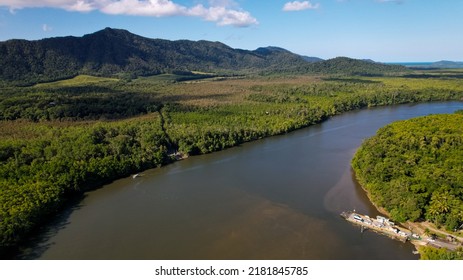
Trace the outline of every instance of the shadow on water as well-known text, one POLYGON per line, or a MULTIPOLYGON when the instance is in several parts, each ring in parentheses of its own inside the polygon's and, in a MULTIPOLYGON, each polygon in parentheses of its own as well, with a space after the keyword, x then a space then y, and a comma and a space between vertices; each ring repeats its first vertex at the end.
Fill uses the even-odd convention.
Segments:
POLYGON ((28 260, 41 258, 39 257, 55 244, 49 240, 60 231, 66 228, 70 223, 69 218, 73 212, 81 208, 81 202, 87 197, 86 193, 81 195, 70 199, 63 205, 62 210, 47 223, 33 231, 28 239, 15 248, 10 248, 2 258, 7 259, 28 260))

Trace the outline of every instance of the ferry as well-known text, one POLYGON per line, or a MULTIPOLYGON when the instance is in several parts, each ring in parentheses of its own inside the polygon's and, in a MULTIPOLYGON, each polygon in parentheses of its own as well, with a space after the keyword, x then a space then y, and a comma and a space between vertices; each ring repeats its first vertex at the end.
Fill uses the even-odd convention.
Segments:
POLYGON ((343 212, 340 215, 348 221, 357 225, 360 225, 362 232, 366 229, 370 229, 374 231, 404 242, 411 239, 420 239, 420 236, 417 235, 404 228, 398 226, 387 218, 382 216, 377 216, 376 218, 372 218, 366 215, 364 215, 354 212, 349 211, 343 212))

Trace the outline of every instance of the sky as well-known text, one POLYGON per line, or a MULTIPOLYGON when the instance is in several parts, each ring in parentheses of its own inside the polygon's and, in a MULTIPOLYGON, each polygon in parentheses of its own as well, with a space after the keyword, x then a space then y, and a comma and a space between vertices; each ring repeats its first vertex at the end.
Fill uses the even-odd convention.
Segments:
POLYGON ((181 39, 219 41, 235 48, 253 50, 259 47, 278 46, 299 54, 327 59, 342 56, 386 62, 430 62, 442 60, 463 61, 463 0, 321 0, 299 1, 276 0, 75 0, 0 0, 0 41, 16 39, 38 40, 43 38, 63 36, 82 36, 108 27, 123 29, 144 37, 177 40, 181 39))

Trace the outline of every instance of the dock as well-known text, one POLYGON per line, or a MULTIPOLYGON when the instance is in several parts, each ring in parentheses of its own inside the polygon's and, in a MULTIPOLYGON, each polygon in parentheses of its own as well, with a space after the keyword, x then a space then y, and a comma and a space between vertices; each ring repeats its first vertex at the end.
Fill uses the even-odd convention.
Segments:
POLYGON ((417 240, 421 239, 419 236, 406 229, 399 226, 395 225, 395 223, 386 218, 381 216, 377 216, 376 218, 372 218, 366 215, 359 214, 355 212, 348 211, 346 212, 342 212, 340 215, 348 221, 352 223, 361 227, 361 232, 367 229, 371 230, 397 240, 404 242, 408 240, 417 240))

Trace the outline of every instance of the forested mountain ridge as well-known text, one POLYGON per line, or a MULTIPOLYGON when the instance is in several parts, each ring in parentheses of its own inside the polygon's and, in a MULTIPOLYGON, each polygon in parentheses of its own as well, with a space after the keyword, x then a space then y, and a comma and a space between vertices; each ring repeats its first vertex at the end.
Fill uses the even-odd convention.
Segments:
POLYGON ((327 73, 346 73, 375 74, 387 72, 407 71, 405 67, 380 64, 344 58, 315 62, 306 60, 307 58, 278 47, 259 48, 253 51, 232 48, 220 42, 180 40, 174 41, 158 39, 151 39, 133 34, 125 30, 107 28, 100 31, 80 37, 63 37, 49 38, 35 41, 19 40, 11 40, 0 43, 0 80, 12 82, 33 83, 58 80, 84 74, 103 76, 135 77, 180 71, 196 71, 220 73, 227 72, 253 73, 270 72, 327 73))
POLYGON ((263 69, 278 65, 282 68, 306 63, 301 57, 283 49, 263 48, 253 51, 234 49, 219 42, 182 40, 174 41, 144 38, 124 30, 107 28, 98 32, 80 37, 62 37, 45 39, 36 41, 12 40, 0 43, 0 79, 14 81, 45 81, 56 80, 82 74, 109 76, 122 73, 130 76, 151 75, 176 71, 202 71, 206 72, 237 71, 263 69))

